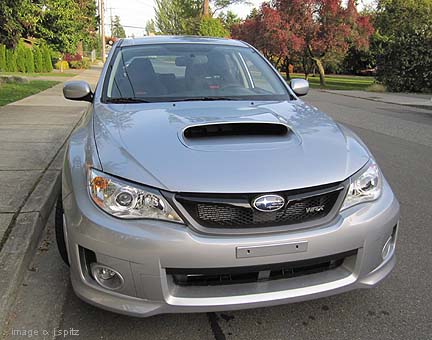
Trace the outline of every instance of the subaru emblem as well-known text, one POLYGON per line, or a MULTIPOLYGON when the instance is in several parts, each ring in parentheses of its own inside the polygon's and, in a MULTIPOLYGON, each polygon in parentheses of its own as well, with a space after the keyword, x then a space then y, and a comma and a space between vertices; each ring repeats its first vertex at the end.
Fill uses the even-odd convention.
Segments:
POLYGON ((254 208, 260 211, 265 212, 272 212, 277 211, 284 207, 285 203, 285 199, 282 197, 278 195, 262 195, 264 196, 259 196, 253 200, 252 204, 254 208))

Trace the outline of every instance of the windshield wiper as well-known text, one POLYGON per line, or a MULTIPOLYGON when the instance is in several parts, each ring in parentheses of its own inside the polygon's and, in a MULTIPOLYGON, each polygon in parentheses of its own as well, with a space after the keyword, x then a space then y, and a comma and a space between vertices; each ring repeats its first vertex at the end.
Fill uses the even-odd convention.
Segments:
POLYGON ((204 96, 202 97, 197 97, 185 98, 181 98, 170 100, 168 101, 176 101, 180 102, 187 101, 222 101, 226 100, 227 101, 232 101, 237 99, 230 97, 208 96, 204 96))
POLYGON ((150 103, 150 101, 138 98, 130 97, 127 97, 123 98, 108 98, 106 101, 109 103, 150 103))

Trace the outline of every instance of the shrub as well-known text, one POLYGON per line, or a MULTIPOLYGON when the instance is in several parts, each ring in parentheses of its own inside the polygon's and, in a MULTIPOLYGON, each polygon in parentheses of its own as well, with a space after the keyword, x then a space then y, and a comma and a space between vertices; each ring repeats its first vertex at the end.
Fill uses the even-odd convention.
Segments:
POLYGON ((9 72, 16 72, 17 70, 16 58, 16 54, 14 50, 10 49, 7 49, 6 52, 6 71, 9 72))
POLYGON ((34 57, 33 52, 31 48, 25 48, 26 54, 25 63, 26 61, 26 72, 30 73, 34 73, 35 72, 34 57))
POLYGON ((21 43, 19 43, 16 49, 16 63, 18 72, 26 72, 26 47, 21 43))
POLYGON ((69 68, 69 64, 68 62, 63 60, 64 61, 59 61, 56 63, 55 64, 55 69, 58 70, 68 70, 69 68))
POLYGON ((88 69, 90 66, 90 62, 89 58, 82 58, 82 60, 78 61, 73 61, 69 62, 71 68, 74 69, 88 69))
POLYGON ((34 61, 34 68, 35 72, 39 73, 43 72, 43 62, 41 50, 39 47, 35 46, 33 49, 34 61))
POLYGON ((4 45, 0 45, 0 71, 6 71, 6 46, 4 45))
POLYGON ((50 49, 46 46, 42 46, 41 51, 42 55, 43 67, 43 72, 50 72, 54 69, 53 68, 51 57, 51 53, 50 49))
POLYGON ((77 53, 74 55, 67 53, 65 54, 63 59, 69 62, 69 63, 75 61, 80 61, 84 58, 83 57, 81 54, 77 53))

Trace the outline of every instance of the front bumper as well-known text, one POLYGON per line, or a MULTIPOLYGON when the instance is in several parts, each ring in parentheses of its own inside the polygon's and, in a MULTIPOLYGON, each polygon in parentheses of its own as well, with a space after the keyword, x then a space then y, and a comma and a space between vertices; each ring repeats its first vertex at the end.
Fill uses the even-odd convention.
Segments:
POLYGON ((395 264, 394 246, 386 258, 382 258, 382 247, 393 233, 395 243, 399 214, 399 205, 389 186, 385 181, 382 195, 377 201, 358 205, 343 212, 327 225, 311 229, 260 235, 217 236, 200 234, 183 225, 159 221, 120 220, 106 214, 93 204, 85 190, 74 191, 63 199, 73 288, 78 296, 89 303, 111 311, 137 316, 147 316, 164 313, 218 311, 268 306, 306 300, 341 293, 349 290, 374 286, 391 272, 395 264), (332 270, 288 279, 230 285, 189 287, 176 285, 171 276, 167 274, 166 268, 220 268, 254 266, 266 264, 290 262, 327 256, 357 249, 357 254, 346 259, 342 265, 332 270), (95 253, 97 262, 112 267, 123 275, 125 283, 119 291, 111 291, 100 287, 85 271, 80 253, 82 247, 95 253), (236 247, 269 245, 304 241, 308 243, 307 252, 243 258, 236 257, 236 247))

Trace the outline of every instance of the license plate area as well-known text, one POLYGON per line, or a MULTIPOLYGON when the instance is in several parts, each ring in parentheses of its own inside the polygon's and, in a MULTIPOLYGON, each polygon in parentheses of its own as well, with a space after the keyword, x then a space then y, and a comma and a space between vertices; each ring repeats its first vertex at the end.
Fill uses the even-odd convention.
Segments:
POLYGON ((308 241, 300 241, 298 242, 284 243, 278 244, 262 245, 246 246, 242 246, 236 247, 236 258, 245 258, 258 257, 278 255, 291 254, 295 253, 306 252, 308 247, 308 241))

